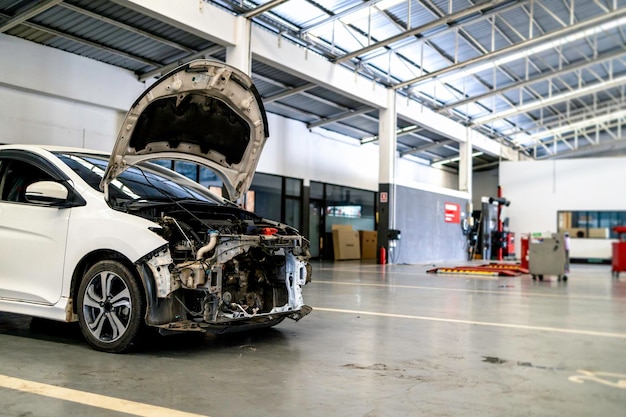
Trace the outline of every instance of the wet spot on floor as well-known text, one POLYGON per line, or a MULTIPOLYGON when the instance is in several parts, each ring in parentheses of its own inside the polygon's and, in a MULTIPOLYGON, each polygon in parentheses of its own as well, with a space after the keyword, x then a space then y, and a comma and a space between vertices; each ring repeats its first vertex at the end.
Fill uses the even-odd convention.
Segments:
POLYGON ((550 370, 555 371, 565 370, 566 368, 558 366, 554 367, 550 366, 534 365, 530 362, 520 361, 512 361, 500 358, 499 357, 483 356, 483 362, 500 365, 501 364, 510 363, 513 365, 524 367, 528 367, 537 369, 550 370))
POLYGON ((387 370, 387 365, 378 363, 376 364, 365 366, 366 365, 348 364, 342 366, 345 368, 355 369, 366 370, 377 370, 375 371, 387 370))
POLYGON ((483 358, 483 362, 485 362, 495 364, 502 364, 507 362, 507 361, 497 357, 493 357, 488 356, 484 357, 483 358))

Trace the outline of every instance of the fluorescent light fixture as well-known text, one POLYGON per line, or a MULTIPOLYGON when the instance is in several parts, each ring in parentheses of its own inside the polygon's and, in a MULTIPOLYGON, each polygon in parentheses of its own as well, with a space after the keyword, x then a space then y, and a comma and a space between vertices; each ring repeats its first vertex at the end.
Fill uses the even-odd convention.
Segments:
POLYGON ((450 83, 460 78, 465 77, 512 62, 513 61, 537 54, 553 48, 566 45, 575 41, 602 33, 614 28, 626 25, 626 16, 619 19, 605 23, 596 27, 592 27, 582 31, 565 36, 559 39, 529 48, 521 50, 520 51, 486 63, 468 68, 446 76, 439 78, 442 83, 450 83))
POLYGON ((378 136, 376 135, 373 136, 361 138, 360 143, 362 145, 375 142, 378 141, 378 136))
POLYGON ((626 110, 622 110, 617 112, 605 114, 605 115, 589 119, 579 121, 579 122, 561 126, 534 134, 526 136, 520 136, 523 134, 518 134, 519 138, 514 138, 513 141, 521 145, 525 145, 533 143, 538 140, 559 135, 563 133, 580 130, 592 126, 601 124, 609 121, 621 119, 626 117, 626 110))
MULTIPOLYGON (((440 167, 445 164, 447 163, 456 162, 460 160, 460 156, 456 156, 458 157, 447 158, 442 160, 436 161, 431 163, 431 166, 436 167, 440 167)), ((475 157, 483 155, 483 152, 475 152, 470 156, 475 157)))
MULTIPOLYGON (((421 129, 421 127, 417 125, 410 125, 396 130, 396 137, 412 133, 421 129)), ((378 135, 373 135, 375 136, 364 137, 360 139, 362 145, 373 142, 378 141, 379 138, 378 135)))

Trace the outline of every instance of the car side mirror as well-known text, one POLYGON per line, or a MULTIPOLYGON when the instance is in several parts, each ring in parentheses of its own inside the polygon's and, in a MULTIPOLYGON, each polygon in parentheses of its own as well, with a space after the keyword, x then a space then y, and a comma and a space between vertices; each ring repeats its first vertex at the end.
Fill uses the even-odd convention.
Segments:
POLYGON ((50 181, 41 181, 30 184, 26 189, 25 196, 27 202, 31 203, 51 205, 61 205, 67 202, 69 192, 67 188, 58 182, 50 181))

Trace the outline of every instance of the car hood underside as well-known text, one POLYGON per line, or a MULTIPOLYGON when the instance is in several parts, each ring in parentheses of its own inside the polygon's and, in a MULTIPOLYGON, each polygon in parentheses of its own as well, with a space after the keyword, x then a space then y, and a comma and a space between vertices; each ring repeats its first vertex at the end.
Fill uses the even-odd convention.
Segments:
POLYGON ((250 78, 240 71, 223 63, 209 60, 196 60, 180 67, 165 75, 142 94, 127 114, 119 133, 101 186, 108 198, 108 184, 129 167, 146 160, 155 159, 171 159, 191 161, 206 166, 216 172, 223 181, 231 200, 235 200, 249 188, 260 155, 268 135, 266 114, 260 97, 250 78))

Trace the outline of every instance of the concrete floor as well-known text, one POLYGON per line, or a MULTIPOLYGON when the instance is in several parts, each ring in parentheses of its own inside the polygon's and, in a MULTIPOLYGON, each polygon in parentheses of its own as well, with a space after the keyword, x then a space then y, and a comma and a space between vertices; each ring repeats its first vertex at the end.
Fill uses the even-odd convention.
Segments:
POLYGON ((425 273, 427 266, 377 265, 354 262, 315 263, 313 282, 305 290, 305 301, 316 309, 299 323, 287 321, 272 329, 246 334, 200 338, 159 338, 143 352, 121 355, 99 353, 88 348, 76 326, 0 313, 0 416, 84 416, 141 415, 226 417, 231 416, 364 416, 622 416, 626 414, 626 276, 612 281, 609 266, 573 265, 566 285, 548 276, 549 281, 535 282, 528 276, 505 278, 433 275, 425 273))

